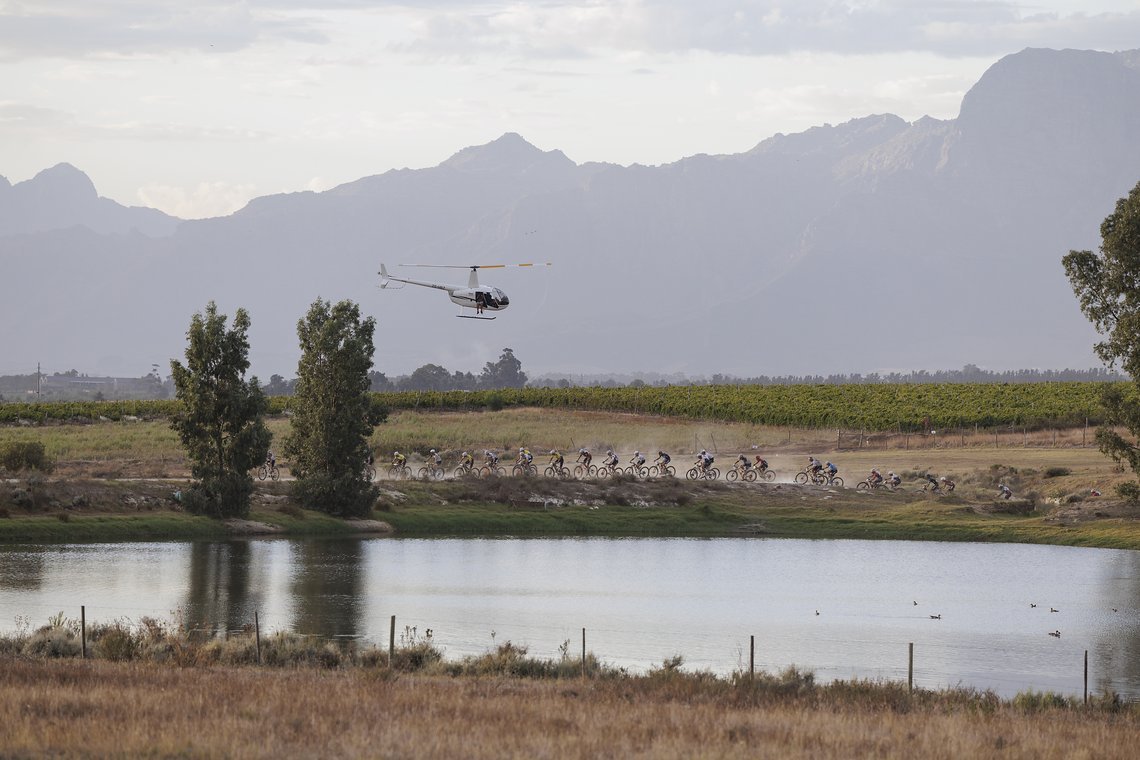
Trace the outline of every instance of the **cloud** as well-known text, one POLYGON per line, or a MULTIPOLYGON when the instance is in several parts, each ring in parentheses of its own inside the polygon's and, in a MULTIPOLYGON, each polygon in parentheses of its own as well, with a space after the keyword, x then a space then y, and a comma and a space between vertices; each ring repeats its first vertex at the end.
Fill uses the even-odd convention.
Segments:
POLYGON ((9 60, 42 57, 87 58, 159 54, 179 50, 193 49, 205 51, 230 52, 244 48, 261 39, 274 38, 316 43, 326 41, 320 19, 312 17, 301 17, 269 10, 270 4, 251 2, 236 3, 219 0, 36 0, 26 3, 0 3, 0 58, 9 60))
POLYGON ((191 189, 163 184, 153 184, 140 188, 137 193, 138 199, 142 205, 156 208, 174 216, 184 219, 194 219, 224 216, 237 211, 249 202, 256 195, 256 186, 252 184, 231 184, 220 181, 199 183, 191 189))
POLYGON ((798 52, 865 54, 900 52, 927 52, 950 56, 1003 54, 1028 46, 1128 49, 1140 38, 1140 11, 1060 14, 1029 13, 1033 6, 998 0, 850 0, 838 2, 834 0, 652 0, 567 0, 541 3, 502 2, 477 4, 475 10, 448 3, 432 3, 414 26, 412 40, 395 46, 397 50, 429 56, 460 58, 489 54, 535 58, 573 58, 620 53, 682 53, 694 50, 745 55, 779 55, 798 52))
POLYGON ((85 122, 71 112, 19 102, 0 101, 0 135, 9 134, 22 137, 54 137, 68 139, 103 139, 141 141, 230 142, 257 141, 268 139, 272 135, 266 131, 222 125, 202 125, 131 120, 116 122, 85 122))

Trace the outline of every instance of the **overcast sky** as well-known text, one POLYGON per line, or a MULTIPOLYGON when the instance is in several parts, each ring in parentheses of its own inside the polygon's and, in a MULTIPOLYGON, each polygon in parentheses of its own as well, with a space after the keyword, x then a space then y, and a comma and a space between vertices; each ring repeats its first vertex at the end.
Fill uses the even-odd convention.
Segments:
POLYGON ((1140 0, 620 0, 422 0, 0 0, 0 173, 15 183, 64 160, 89 173, 101 194, 130 205, 149 205, 186 218, 229 213, 260 194, 328 187, 393 168, 433 166, 457 150, 515 130, 542 149, 559 148, 575 161, 659 164, 697 153, 738 153, 775 134, 887 111, 907 118, 956 116, 962 95, 996 59, 1026 47, 1118 50, 1140 47, 1140 0))

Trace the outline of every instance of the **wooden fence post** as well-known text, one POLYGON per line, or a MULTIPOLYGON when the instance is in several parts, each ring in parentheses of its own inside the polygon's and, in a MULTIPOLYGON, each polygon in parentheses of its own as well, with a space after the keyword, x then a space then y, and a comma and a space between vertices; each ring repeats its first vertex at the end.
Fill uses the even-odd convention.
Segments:
POLYGON ((913 670, 914 648, 913 642, 908 644, 908 693, 913 693, 913 670))
POLYGON ((586 628, 582 627, 582 676, 585 680, 587 676, 587 662, 586 639, 586 628))
POLYGON ((87 656, 86 635, 85 612, 85 605, 81 605, 81 655, 84 660, 87 656))
POLYGON ((1084 652, 1084 687, 1083 695, 1085 707, 1086 705, 1087 707, 1089 699, 1088 678, 1088 651, 1087 648, 1084 652))
POLYGON ((749 675, 750 681, 753 680, 755 671, 755 635, 750 635, 750 662, 749 675))
POLYGON ((389 653, 388 664, 391 668, 394 657, 395 629, 396 627, 396 616, 392 615, 390 619, 390 630, 389 653))
POLYGON ((261 648, 260 639, 259 618, 258 613, 255 609, 255 634, 256 656, 257 664, 261 665, 261 648))

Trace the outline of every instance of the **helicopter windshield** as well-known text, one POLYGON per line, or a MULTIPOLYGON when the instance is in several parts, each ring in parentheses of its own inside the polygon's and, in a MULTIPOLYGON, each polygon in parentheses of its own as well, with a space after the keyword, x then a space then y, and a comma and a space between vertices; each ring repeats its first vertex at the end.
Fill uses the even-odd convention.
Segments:
POLYGON ((497 288, 491 288, 491 295, 493 299, 503 306, 507 305, 509 303, 509 299, 504 292, 497 288))

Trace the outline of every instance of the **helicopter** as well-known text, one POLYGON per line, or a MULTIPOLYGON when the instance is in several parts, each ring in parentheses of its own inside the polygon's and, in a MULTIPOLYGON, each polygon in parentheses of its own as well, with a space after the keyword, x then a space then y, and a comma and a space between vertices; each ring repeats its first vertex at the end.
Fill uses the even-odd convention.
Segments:
POLYGON ((512 266, 520 267, 551 266, 549 262, 543 264, 526 263, 510 265, 506 264, 460 266, 454 265, 401 265, 399 266, 463 269, 470 269, 470 274, 466 286, 432 282, 396 277, 389 274, 383 262, 378 273, 381 277, 380 288, 385 289, 390 287, 393 282, 423 286, 447 291, 450 300, 462 307, 476 310, 475 315, 459 314, 458 317, 471 319, 494 320, 496 316, 484 316, 484 311, 501 311, 509 306, 510 301, 507 295, 499 288, 490 286, 480 286, 478 279, 478 270, 506 268, 512 266))

